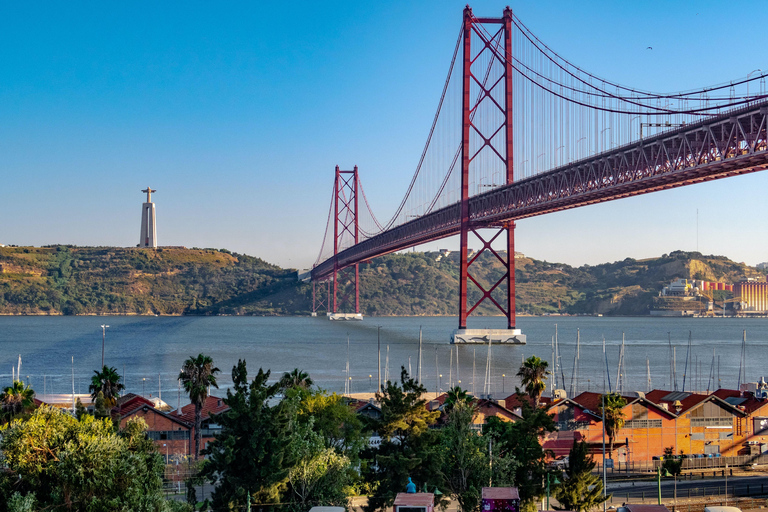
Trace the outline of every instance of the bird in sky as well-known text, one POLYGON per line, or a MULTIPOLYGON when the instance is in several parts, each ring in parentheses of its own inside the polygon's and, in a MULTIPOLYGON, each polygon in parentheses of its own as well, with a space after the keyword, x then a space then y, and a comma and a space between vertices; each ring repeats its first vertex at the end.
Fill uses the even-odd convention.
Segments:
POLYGON ((649 50, 653 50, 653 48, 649 46, 645 49, 649 50))

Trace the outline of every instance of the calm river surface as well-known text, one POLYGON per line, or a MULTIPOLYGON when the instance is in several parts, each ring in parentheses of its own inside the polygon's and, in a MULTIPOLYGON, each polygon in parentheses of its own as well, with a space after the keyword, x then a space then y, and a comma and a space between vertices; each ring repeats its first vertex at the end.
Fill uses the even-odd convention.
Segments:
MULTIPOLYGON (((101 324, 108 324, 106 339, 106 363, 124 374, 128 391, 157 395, 159 376, 164 400, 175 406, 178 398, 176 378, 183 360, 200 352, 211 356, 222 371, 219 381, 223 388, 231 383, 231 367, 241 358, 246 360, 253 375, 259 366, 271 369, 274 379, 296 367, 308 371, 317 384, 331 391, 343 392, 348 338, 352 392, 372 392, 377 378, 377 326, 381 326, 382 377, 389 347, 389 370, 394 380, 402 364, 416 375, 419 327, 423 328, 422 379, 430 391, 448 388, 449 376, 467 389, 473 390, 473 361, 475 366, 474 390, 479 394, 483 391, 488 346, 459 346, 458 380, 455 360, 451 366, 451 350, 455 359, 456 348, 447 342, 458 321, 455 317, 401 317, 367 318, 361 322, 332 322, 323 317, 0 317, 0 386, 8 385, 20 354, 22 358, 22 377, 39 392, 70 393, 73 356, 76 392, 86 392, 90 376, 101 364, 101 324)), ((522 359, 535 354, 552 363, 552 341, 557 323, 564 386, 570 393, 578 328, 581 344, 578 372, 573 386, 578 390, 602 391, 606 381, 606 364, 601 345, 605 336, 611 382, 615 384, 622 334, 626 335, 624 391, 648 389, 646 359, 649 363, 653 387, 670 389, 669 334, 676 349, 678 388, 682 386, 689 332, 693 340, 685 390, 706 390, 715 349, 714 374, 718 372, 722 387, 736 387, 740 363, 742 331, 747 330, 746 377, 752 382, 764 375, 768 356, 768 319, 674 318, 520 317, 517 324, 529 338, 526 346, 492 346, 491 388, 495 397, 510 393, 518 382, 514 376, 522 359)), ((470 328, 505 328, 503 318, 470 318, 470 328)))

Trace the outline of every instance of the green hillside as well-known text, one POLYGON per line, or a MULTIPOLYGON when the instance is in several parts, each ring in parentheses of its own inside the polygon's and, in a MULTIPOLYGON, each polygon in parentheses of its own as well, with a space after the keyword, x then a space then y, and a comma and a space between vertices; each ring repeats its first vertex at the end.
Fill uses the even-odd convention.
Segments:
MULTIPOLYGON (((161 248, 156 250, 131 248, 52 246, 48 247, 0 247, 0 314, 201 314, 304 315, 311 311, 311 284, 296 281, 296 272, 269 264, 258 258, 214 249, 161 248)), ((747 277, 763 277, 762 271, 719 257, 677 251, 659 258, 623 261, 593 266, 574 267, 522 257, 516 258, 517 308, 519 313, 539 314, 552 313, 623 315, 646 315, 661 287, 677 277, 732 282, 747 277)), ((361 304, 364 315, 455 315, 458 301, 458 253, 444 256, 436 252, 409 252, 381 257, 360 266, 361 304)), ((489 289, 505 274, 501 262, 491 254, 483 254, 471 268, 472 275, 484 288, 489 289)), ((487 302, 473 314, 498 314, 494 307, 487 302)), ((491 295, 503 305, 506 289, 502 284, 491 295)), ((481 291, 470 285, 469 295, 471 304, 481 296, 481 291)), ((347 277, 343 273, 339 280, 339 297, 344 294, 347 277)))

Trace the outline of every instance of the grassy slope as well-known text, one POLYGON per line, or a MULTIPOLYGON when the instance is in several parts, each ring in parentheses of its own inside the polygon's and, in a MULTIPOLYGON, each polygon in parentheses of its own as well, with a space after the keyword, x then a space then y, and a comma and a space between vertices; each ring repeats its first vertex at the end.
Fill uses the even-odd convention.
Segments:
MULTIPOLYGON (((283 305, 271 305, 270 296, 295 285, 294 273, 269 264, 260 259, 213 249, 187 249, 165 248, 154 251, 135 248, 85 248, 58 246, 39 248, 0 248, 0 312, 7 314, 179 314, 187 313, 204 314, 211 312, 246 313, 242 306, 248 304, 248 312, 262 314, 291 314, 283 305)), ((293 302, 285 301, 287 307, 293 302)))
MULTIPOLYGON (((163 248, 155 251, 132 248, 90 248, 56 246, 40 248, 0 248, 0 314, 242 314, 275 315, 307 314, 311 307, 311 285, 295 281, 295 272, 271 265, 260 259, 223 250, 163 248)), ((525 258, 517 258, 517 311, 535 314, 554 313, 646 314, 661 286, 678 277, 730 282, 746 277, 762 277, 760 271, 718 256, 704 256, 698 253, 673 252, 660 258, 639 261, 631 259, 594 266, 573 267, 525 258)), ((458 254, 442 257, 435 253, 404 253, 386 256, 360 266, 361 304, 365 315, 455 315, 458 302, 458 254)), ((486 290, 504 275, 503 266, 492 254, 484 254, 471 268, 471 273, 486 290)), ((487 300, 473 314, 498 314, 492 304, 487 300)), ((339 278, 339 298, 350 290, 346 274, 339 278)), ((491 295, 503 305, 506 289, 502 284, 491 295)), ((471 284, 469 292, 470 305, 481 297, 480 291, 471 284)))

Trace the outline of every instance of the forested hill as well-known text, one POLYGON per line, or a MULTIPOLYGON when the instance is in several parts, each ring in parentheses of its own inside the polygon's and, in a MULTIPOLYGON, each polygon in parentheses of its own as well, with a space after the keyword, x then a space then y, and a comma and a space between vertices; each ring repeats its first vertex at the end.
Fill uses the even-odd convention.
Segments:
MULTIPOLYGON (((200 314, 304 315, 311 310, 311 284, 296 281, 296 271, 281 268, 254 257, 213 249, 160 248, 156 250, 131 248, 52 246, 48 247, 0 247, 0 314, 200 314)), ((746 277, 763 277, 763 272, 725 258, 677 251, 659 258, 623 261, 593 266, 573 267, 521 257, 516 258, 517 310, 522 313, 594 313, 622 315, 647 315, 653 298, 663 286, 678 277, 730 282, 746 277)), ((360 266, 361 286, 361 306, 365 315, 455 315, 458 298, 458 254, 408 252, 381 257, 360 266)), ((488 290, 503 274, 502 264, 493 255, 483 254, 471 268, 474 277, 488 290)), ((491 307, 481 306, 474 314, 497 314, 491 307)), ((502 304, 505 289, 500 285, 493 293, 502 304)), ((470 299, 478 299, 480 291, 470 289, 470 299)), ((342 273, 339 283, 342 293, 346 280, 342 273)))

